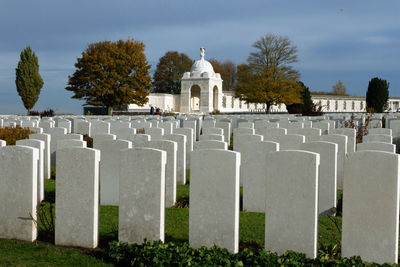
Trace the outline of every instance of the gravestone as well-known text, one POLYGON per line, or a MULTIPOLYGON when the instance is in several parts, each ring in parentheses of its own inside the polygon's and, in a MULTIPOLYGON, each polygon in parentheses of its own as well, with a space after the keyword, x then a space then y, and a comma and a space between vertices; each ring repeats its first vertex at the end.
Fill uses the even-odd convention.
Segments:
POLYGON ((213 140, 201 140, 194 143, 194 150, 205 149, 220 149, 227 150, 228 148, 228 146, 226 142, 213 140))
POLYGON ((48 132, 50 135, 51 136, 50 141, 50 149, 51 165, 55 165, 56 163, 56 156, 57 142, 60 140, 65 139, 66 133, 67 135, 67 130, 64 128, 55 127, 49 129, 48 132))
POLYGON ((166 156, 165 179, 165 207, 173 207, 176 202, 176 188, 177 158, 177 152, 178 146, 177 142, 166 140, 156 140, 147 142, 146 147, 162 150, 166 152, 166 156))
POLYGON ((64 139, 57 142, 57 152, 60 149, 71 147, 79 147, 83 148, 87 147, 87 143, 88 142, 79 140, 71 139, 64 139))
POLYGON ((38 149, 39 156, 38 156, 37 177, 37 193, 38 203, 40 203, 43 199, 44 201, 44 158, 45 142, 41 140, 29 139, 25 139, 21 140, 17 140, 15 145, 32 147, 38 149))
POLYGON ((387 128, 370 128, 372 129, 368 129, 368 134, 377 134, 392 135, 392 130, 387 128))
POLYGON ((391 135, 379 134, 370 134, 363 136, 363 143, 374 142, 382 142, 391 144, 393 143, 393 139, 391 135))
POLYGON ((286 134, 288 135, 275 136, 273 141, 278 142, 280 145, 280 150, 295 150, 300 149, 301 145, 305 142, 305 137, 304 135, 290 134, 286 134))
POLYGON ((202 132, 202 136, 203 135, 211 134, 224 135, 224 130, 221 128, 203 128, 202 132))
POLYGON ((178 146, 177 155, 177 183, 178 185, 182 185, 186 184, 186 145, 187 139, 186 141, 186 136, 181 134, 166 134, 168 135, 164 135, 164 140, 168 140, 172 141, 177 142, 178 146))
POLYGON ((335 129, 330 130, 330 134, 336 134, 345 135, 348 137, 347 146, 347 153, 350 153, 355 152, 356 144, 356 130, 352 128, 339 128, 335 129))
POLYGON ((194 141, 198 140, 198 136, 200 135, 200 131, 197 131, 197 121, 195 120, 186 120, 184 121, 183 122, 183 127, 185 128, 189 128, 193 129, 194 135, 194 141))
POLYGON ((94 248, 98 246, 99 205, 99 171, 100 151, 94 149, 88 148, 71 147, 58 150, 57 161, 56 199, 55 216, 55 244, 57 245, 82 247, 87 248, 94 248))
POLYGON ((100 205, 119 205, 119 180, 121 168, 120 167, 120 157, 122 149, 132 148, 132 142, 125 140, 109 140, 101 142, 99 145, 98 143, 98 148, 101 152, 100 171, 100 205))
POLYGON ((131 128, 131 124, 130 122, 118 121, 111 121, 110 124, 110 134, 113 134, 118 135, 118 130, 121 128, 131 128))
POLYGON ((134 134, 136 135, 132 135, 130 139, 128 140, 132 142, 132 146, 135 147, 145 147, 146 144, 151 140, 151 136, 147 134, 134 134))
POLYGON ((361 151, 363 152, 350 153, 346 162, 343 197, 342 242, 342 257, 360 256, 365 261, 369 262, 398 264, 398 258, 399 210, 399 188, 400 162, 399 155, 391 153, 374 151, 361 151))
POLYGON ((51 166, 50 147, 50 142, 51 138, 50 134, 46 134, 44 133, 40 134, 36 133, 38 134, 31 134, 29 135, 29 139, 34 139, 44 141, 44 145, 43 162, 43 171, 44 179, 50 179, 51 177, 51 166))
POLYGON ((96 134, 98 135, 93 135, 93 148, 98 149, 99 144, 104 141, 111 140, 116 140, 116 135, 108 134, 96 134))
POLYGON ((164 241, 165 216, 165 174, 166 152, 161 150, 146 148, 137 148, 135 149, 125 149, 121 155, 120 199, 119 214, 119 229, 118 238, 120 242, 141 244, 146 240, 159 240, 164 241))
POLYGON ((162 139, 162 137, 164 134, 164 129, 162 128, 145 128, 145 134, 147 134, 151 136, 151 140, 158 140, 162 139))
POLYGON ((94 137, 94 135, 106 134, 110 134, 110 123, 108 122, 93 120, 95 121, 91 121, 91 133, 94 137))
POLYGON ((239 248, 239 180, 240 154, 232 151, 207 149, 192 152, 191 157, 190 203, 189 210, 189 243, 191 247, 198 248, 205 246, 209 248, 216 245, 222 248, 226 248, 230 253, 237 253, 239 248))
POLYGON ((279 143, 262 141, 256 141, 254 142, 250 142, 245 145, 241 154, 241 170, 243 185, 243 210, 251 212, 265 212, 265 155, 266 153, 279 151, 279 143))
POLYGON ((231 123, 226 121, 217 121, 215 125, 215 127, 223 129, 225 143, 226 141, 229 147, 230 144, 230 141, 232 132, 231 123))
POLYGON ((291 134, 304 135, 305 137, 305 142, 310 142, 319 141, 321 134, 322 130, 321 129, 313 128, 290 128, 288 129, 287 130, 287 134, 291 134))
POLYGON ((81 120, 77 122, 77 126, 74 130, 74 132, 80 134, 84 135, 91 136, 91 122, 81 120))
POLYGON ((173 123, 171 122, 162 122, 159 124, 159 128, 160 128, 164 129, 164 133, 165 135, 172 134, 175 127, 173 127, 173 123))
POLYGON ((346 158, 347 152, 347 142, 348 138, 346 135, 332 134, 327 134, 329 135, 325 135, 321 136, 321 141, 325 141, 335 143, 338 145, 337 162, 337 189, 343 189, 344 166, 346 158))
POLYGON ((224 135, 214 134, 203 134, 201 135, 200 135, 199 139, 200 141, 205 140, 209 140, 224 141, 224 135))
POLYGON ((117 139, 126 140, 132 140, 133 136, 136 134, 136 130, 135 128, 121 127, 116 130, 116 133, 117 139))
POLYGON ((59 119, 56 124, 56 127, 65 128, 67 129, 67 134, 71 133, 71 129, 72 125, 71 121, 70 121, 66 119, 59 119))
POLYGON ((319 178, 318 185, 318 211, 319 215, 334 215, 336 207, 337 189, 337 164, 338 144, 324 141, 316 141, 316 142, 303 143, 300 149, 320 154, 319 178))
POLYGON ((35 148, 23 146, 6 146, 0 148, 0 203, 0 239, 15 239, 29 241, 31 242, 36 240, 37 236, 37 204, 37 163, 39 156, 39 151, 35 148))
POLYGON ((279 254, 283 254, 288 250, 292 250, 296 252, 304 253, 310 258, 317 258, 318 200, 318 180, 319 154, 303 151, 288 150, 286 151, 273 152, 266 154, 265 166, 266 188, 265 195, 266 199, 265 222, 265 249, 279 254))
POLYGON ((374 151, 382 151, 392 153, 396 153, 396 146, 397 145, 388 143, 380 142, 368 142, 366 143, 361 143, 357 144, 357 151, 373 150, 374 151))
POLYGON ((186 136, 186 141, 187 139, 186 146, 186 168, 189 169, 190 169, 190 154, 193 150, 194 144, 194 134, 193 129, 189 128, 175 128, 173 131, 174 134, 182 134, 186 136))

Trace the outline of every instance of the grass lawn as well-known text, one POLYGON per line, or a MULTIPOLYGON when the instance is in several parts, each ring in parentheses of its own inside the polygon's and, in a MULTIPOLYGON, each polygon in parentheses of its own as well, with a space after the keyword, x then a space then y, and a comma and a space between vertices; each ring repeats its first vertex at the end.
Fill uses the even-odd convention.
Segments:
MULTIPOLYGON (((91 265, 102 266, 107 266, 103 261, 90 255, 97 253, 74 248, 67 248, 54 246, 50 243, 40 242, 33 243, 10 240, 0 240, 0 266, 7 266, 11 265, 26 266, 87 266, 91 265)), ((240 230, 240 248, 249 246, 264 247, 264 235, 265 217, 264 213, 244 212, 241 211, 239 224, 240 230)), ((165 235, 166 241, 182 242, 188 241, 189 219, 189 208, 167 208, 165 215, 165 235)), ((114 206, 100 206, 100 212, 99 233, 100 237, 99 247, 97 255, 101 255, 101 250, 107 247, 108 242, 118 239, 118 207, 114 206)), ((341 227, 341 217, 319 217, 318 228, 319 226, 319 248, 322 250, 328 250, 340 240, 340 233, 336 226, 341 227)), ((45 180, 46 201, 54 203, 55 189, 55 180, 45 180)), ((189 199, 189 185, 179 185, 177 188, 177 200, 189 199)), ((49 207, 49 202, 43 206, 49 207)), ((188 174, 188 182, 191 178, 188 174)), ((338 192, 338 196, 341 196, 341 192, 338 192)))

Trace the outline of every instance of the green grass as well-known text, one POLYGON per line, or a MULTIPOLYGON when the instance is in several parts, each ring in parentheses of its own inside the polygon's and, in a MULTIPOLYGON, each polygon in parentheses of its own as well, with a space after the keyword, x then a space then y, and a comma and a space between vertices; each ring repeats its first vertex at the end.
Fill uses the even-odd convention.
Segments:
POLYGON ((11 240, 0 240, 0 266, 113 266, 106 263, 99 259, 84 254, 76 249, 65 248, 47 244, 34 243, 11 240))
MULTIPOLYGON (((47 243, 35 243, 7 240, 0 240, 0 266, 18 265, 19 266, 81 266, 107 266, 100 260, 88 255, 87 251, 76 249, 55 246, 47 243)), ((264 247, 264 239, 265 217, 264 213, 246 212, 240 211, 239 231, 240 247, 255 246, 260 247, 264 247)), ((170 241, 181 242, 188 241, 189 223, 189 208, 167 208, 165 214, 165 240, 170 241)), ((100 206, 99 217, 99 244, 100 250, 107 247, 108 242, 118 239, 118 206, 100 206)), ((341 217, 319 217, 318 225, 319 229, 319 248, 325 250, 330 246, 337 244, 340 239, 341 217)), ((55 196, 55 180, 45 180, 46 201, 51 200, 50 196, 55 196)), ((179 185, 177 188, 177 200, 189 198, 189 184, 185 185, 179 185)), ((48 213, 50 203, 45 203, 44 207, 48 213)), ((44 235, 41 233, 40 237, 43 240, 51 240, 44 235)), ((338 200, 341 196, 342 192, 338 191, 338 200)), ((40 224, 40 231, 43 232, 43 226, 40 224)), ((190 181, 190 173, 188 173, 188 181, 190 181)))

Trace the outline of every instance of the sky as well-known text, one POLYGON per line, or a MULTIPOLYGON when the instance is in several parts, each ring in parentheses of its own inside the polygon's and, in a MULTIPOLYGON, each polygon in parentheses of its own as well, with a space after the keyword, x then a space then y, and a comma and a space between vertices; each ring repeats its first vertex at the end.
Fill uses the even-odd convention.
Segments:
POLYGON ((313 91, 331 91, 334 84, 339 80, 343 81, 350 95, 365 96, 369 80, 377 76, 390 82, 389 95, 400 97, 400 1, 396 0, 337 0, 333 1, 307 0, 300 1, 292 0, 198 0, 67 0, 62 1, 46 0, 19 0, 13 1, 1 0, 0 11, 0 114, 27 114, 23 104, 16 90, 15 73, 20 53, 29 44, 37 55, 44 84, 38 101, 33 110, 53 109, 58 113, 82 114, 83 101, 72 99, 72 92, 66 91, 68 76, 73 75, 75 62, 90 43, 107 40, 114 41, 131 38, 141 41, 146 45, 145 53, 153 73, 159 59, 168 51, 180 51, 195 60, 199 59, 199 47, 206 47, 206 59, 230 60, 237 64, 245 63, 249 54, 253 51, 252 44, 263 36, 270 33, 286 36, 298 47, 298 62, 293 65, 300 72, 302 81, 313 91))

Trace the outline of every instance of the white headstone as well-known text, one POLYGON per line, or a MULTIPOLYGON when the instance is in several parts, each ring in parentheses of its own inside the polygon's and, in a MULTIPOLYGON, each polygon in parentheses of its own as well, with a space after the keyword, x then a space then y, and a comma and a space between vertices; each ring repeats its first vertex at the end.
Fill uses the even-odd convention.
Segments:
POLYGON ((231 124, 230 122, 222 121, 217 121, 215 127, 223 129, 225 143, 226 141, 229 147, 230 144, 230 139, 232 132, 231 124))
POLYGON ((98 149, 99 144, 104 141, 111 140, 116 140, 116 135, 108 134, 100 134, 96 135, 93 135, 93 148, 98 149))
POLYGON ((374 151, 383 151, 392 153, 396 153, 396 146, 397 145, 388 143, 380 142, 368 142, 366 143, 361 143, 357 144, 357 151, 373 150, 374 151))
POLYGON ((99 205, 99 171, 100 151, 88 148, 83 148, 74 147, 70 148, 65 148, 58 151, 57 160, 56 200, 55 217, 55 245, 74 246, 89 248, 94 248, 98 246, 99 205))
POLYGON ((176 202, 176 188, 177 182, 176 184, 177 162, 177 152, 178 146, 177 142, 172 141, 168 140, 156 140, 147 142, 146 147, 157 149, 165 151, 167 156, 166 160, 165 177, 165 207, 173 207, 176 202))
POLYGON ((178 146, 177 155, 177 184, 182 185, 186 184, 186 145, 187 139, 186 141, 186 136, 181 134, 169 134, 165 135, 164 136, 164 140, 168 140, 172 141, 177 142, 178 146))
POLYGON ((186 165, 187 169, 190 169, 190 152, 194 151, 193 150, 194 142, 194 133, 192 128, 175 128, 173 131, 174 134, 182 134, 186 136, 186 141, 187 139, 186 146, 186 165))
POLYGON ((44 158, 45 142, 41 140, 29 139, 25 139, 21 140, 16 140, 16 145, 32 147, 38 149, 39 157, 38 156, 37 176, 37 191, 38 203, 44 200, 44 158))
POLYGON ((121 161, 120 194, 119 219, 119 232, 118 237, 120 242, 142 244, 145 239, 150 240, 159 240, 164 241, 165 216, 165 174, 166 152, 161 150, 146 148, 137 148, 135 149, 127 149, 122 152, 121 161))
POLYGON ((329 135, 325 135, 321 136, 321 141, 325 141, 335 143, 338 145, 337 168, 337 188, 339 189, 343 189, 344 164, 346 159, 347 151, 347 142, 348 138, 346 135, 332 134, 327 134, 329 135))
POLYGON ((337 164, 338 144, 324 141, 318 141, 302 144, 301 149, 320 154, 319 182, 318 180, 318 213, 321 215, 334 215, 334 208, 336 208, 337 188, 337 164))
POLYGON ((126 140, 132 140, 133 137, 136 133, 136 129, 132 128, 125 127, 121 127, 116 130, 116 133, 117 139, 126 140))
POLYGON ((241 154, 241 170, 243 185, 243 210, 251 212, 265 212, 265 155, 266 153, 279 151, 279 143, 262 141, 246 143, 241 154))
POLYGON ((91 132, 92 136, 96 135, 105 134, 110 134, 110 124, 109 122, 99 121, 93 120, 95 121, 91 121, 91 132))
POLYGON ((364 152, 350 153, 346 162, 345 169, 343 204, 342 235, 342 257, 360 256, 365 262, 386 263, 398 263, 399 210, 399 206, 400 162, 399 155, 391 153, 374 151, 362 151, 364 152))
POLYGON ((151 136, 151 140, 158 140, 162 139, 162 138, 164 134, 164 129, 162 128, 145 128, 145 134, 147 134, 151 136))
POLYGON ((334 129, 330 130, 330 134, 336 134, 345 135, 348 137, 347 146, 347 153, 350 153, 355 152, 356 144, 356 130, 352 128, 336 128, 338 129, 334 129))
POLYGON ((280 254, 282 254, 288 250, 292 250, 296 252, 304 253, 310 258, 317 258, 317 242, 318 238, 317 234, 318 222, 318 180, 319 154, 303 151, 288 150, 286 151, 273 152, 266 154, 265 169, 266 185, 265 236, 265 249, 280 254))
POLYGON ((109 141, 104 141, 98 144, 98 148, 101 152, 100 171, 100 201, 101 205, 119 205, 119 180, 121 168, 120 167, 120 161, 121 149, 132 148, 132 142, 125 140, 107 140, 109 141))
POLYGON ((37 225, 35 221, 37 220, 37 163, 39 156, 39 151, 35 148, 23 146, 6 146, 0 148, 0 230, 0 238, 5 239, 15 239, 29 241, 34 241, 37 237, 37 225))
POLYGON ((382 142, 391 144, 393 143, 393 139, 391 135, 377 134, 370 134, 363 136, 363 143, 374 142, 382 142))
POLYGON ((51 177, 51 169, 50 144, 51 136, 50 134, 42 133, 43 134, 36 133, 38 134, 33 134, 29 135, 29 139, 34 139, 44 141, 44 148, 43 161, 44 167, 43 172, 45 180, 46 179, 50 179, 51 177))
POLYGON ((198 150, 191 153, 191 168, 189 222, 189 245, 194 248, 199 248, 203 246, 210 247, 216 245, 222 248, 226 248, 230 253, 237 253, 239 248, 239 178, 240 154, 236 152, 223 150, 198 150))
POLYGON ((205 149, 220 149, 227 150, 228 148, 227 143, 222 141, 210 140, 201 140, 194 143, 194 150, 205 149))

